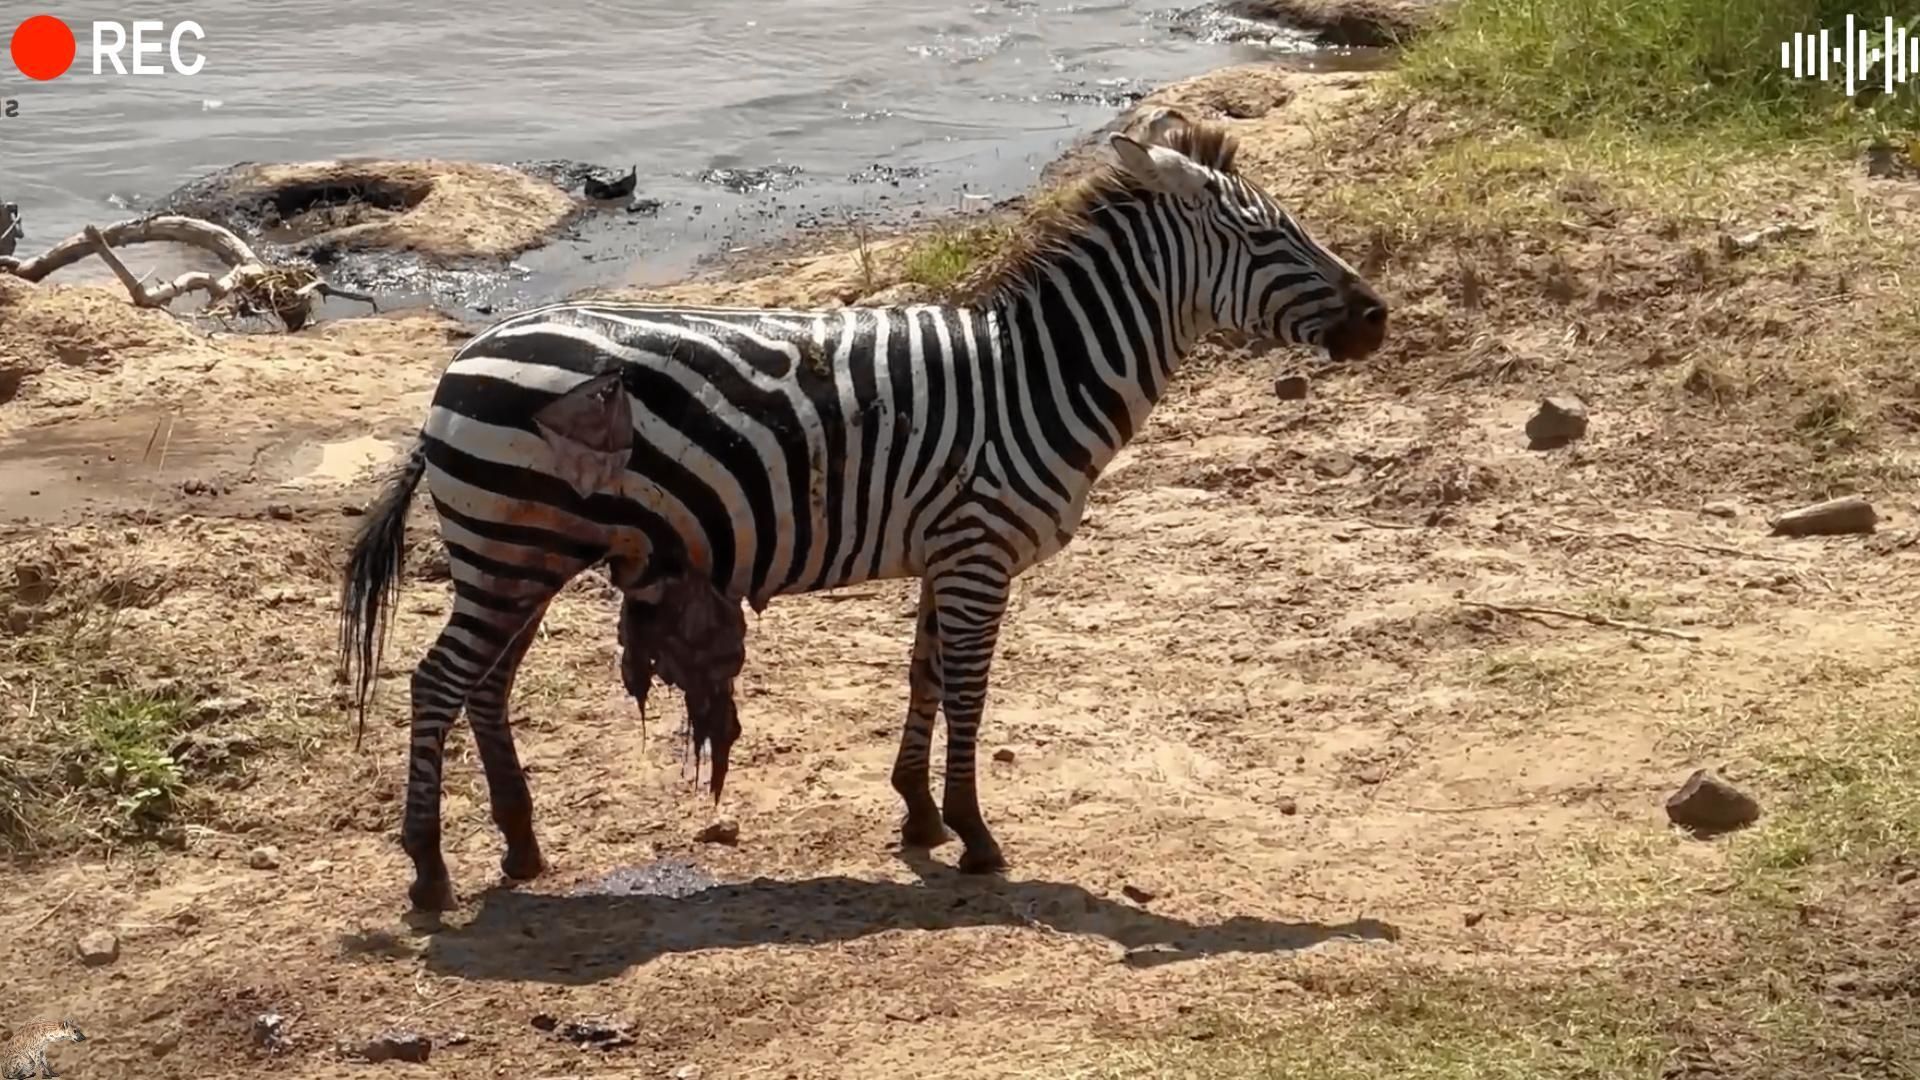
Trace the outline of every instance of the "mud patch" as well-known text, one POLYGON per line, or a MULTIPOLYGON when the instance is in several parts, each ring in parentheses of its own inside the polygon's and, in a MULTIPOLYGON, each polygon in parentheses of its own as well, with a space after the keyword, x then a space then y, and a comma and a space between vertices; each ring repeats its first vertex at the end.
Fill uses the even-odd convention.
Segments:
POLYGON ((149 212, 184 214, 215 222, 250 240, 263 257, 276 261, 305 260, 323 268, 331 281, 387 299, 397 296, 468 300, 525 271, 510 260, 556 239, 595 208, 589 201, 570 192, 605 172, 585 163, 550 161, 511 165, 457 161, 368 159, 286 163, 242 163, 199 178, 154 201, 149 212))
POLYGON ((683 899, 716 887, 721 884, 713 875, 693 862, 682 859, 658 859, 646 864, 617 868, 592 881, 580 885, 569 891, 571 896, 644 896, 683 899))

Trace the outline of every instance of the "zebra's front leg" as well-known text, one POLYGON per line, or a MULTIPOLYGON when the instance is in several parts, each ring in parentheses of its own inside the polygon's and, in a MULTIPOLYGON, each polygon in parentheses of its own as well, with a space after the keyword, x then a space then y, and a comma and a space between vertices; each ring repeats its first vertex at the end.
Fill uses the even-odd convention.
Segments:
POLYGON ((941 819, 941 812, 930 791, 930 759, 933 731, 941 697, 941 679, 938 624, 930 581, 925 581, 921 588, 909 674, 910 702, 891 778, 892 785, 906 803, 900 832, 904 848, 934 848, 950 839, 941 819))
POLYGON ((548 605, 540 604, 488 674, 467 700, 467 714, 488 785, 492 817, 507 844, 501 862, 502 873, 512 881, 526 881, 538 877, 546 868, 533 828, 531 796, 510 729, 509 704, 515 678, 548 605))
POLYGON ((986 561, 964 562, 939 574, 933 585, 939 640, 939 657, 948 742, 942 817, 966 845, 958 866, 965 873, 988 873, 1003 870, 1006 864, 999 847, 982 817, 976 784, 976 739, 985 705, 991 665, 1010 590, 1010 574, 986 561))

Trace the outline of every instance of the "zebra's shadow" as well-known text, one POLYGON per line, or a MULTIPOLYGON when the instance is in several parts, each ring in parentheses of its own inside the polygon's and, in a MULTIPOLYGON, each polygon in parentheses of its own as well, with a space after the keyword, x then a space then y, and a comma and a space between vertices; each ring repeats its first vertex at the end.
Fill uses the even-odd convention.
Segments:
POLYGON ((907 860, 921 877, 917 882, 877 881, 838 876, 785 880, 763 878, 713 885, 687 895, 545 894, 528 890, 496 889, 481 896, 472 920, 434 932, 423 957, 430 972, 470 979, 581 985, 608 979, 663 955, 701 950, 840 942, 894 930, 938 931, 983 926, 1032 926, 1107 939, 1124 951, 1123 962, 1144 968, 1224 953, 1276 953, 1296 951, 1336 940, 1395 941, 1400 934, 1393 925, 1368 917, 1334 925, 1237 916, 1213 923, 1190 922, 1094 894, 1078 885, 1046 881, 971 877, 917 856, 907 860))

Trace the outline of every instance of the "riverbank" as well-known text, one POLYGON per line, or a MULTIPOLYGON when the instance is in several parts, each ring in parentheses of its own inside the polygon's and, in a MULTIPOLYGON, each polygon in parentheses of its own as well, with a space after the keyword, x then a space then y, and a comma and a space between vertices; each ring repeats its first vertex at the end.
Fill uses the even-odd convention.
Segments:
MULTIPOLYGON (((64 1057, 99 1075, 337 1075, 339 1050, 394 1027, 427 1034, 443 1076, 611 1067, 652 1075, 947 1076, 962 1055, 972 1075, 1359 1077, 1422 1075, 1787 1078, 1893 1074, 1920 1049, 1909 939, 1920 913, 1920 747, 1915 747, 1916 391, 1902 359, 1920 304, 1908 266, 1920 186, 1824 143, 1693 146, 1603 131, 1561 136, 1388 77, 1232 70, 1155 94, 1233 125, 1243 168, 1368 273, 1395 305, 1387 349, 1366 365, 1324 372, 1299 356, 1204 349, 1097 492, 1080 539, 1018 590, 983 738, 997 750, 982 795, 1015 865, 1005 883, 969 880, 891 851, 896 805, 885 780, 903 708, 914 593, 906 585, 775 603, 752 627, 729 804, 738 844, 699 844, 706 801, 679 779, 674 715, 642 728, 616 679, 612 599, 583 582, 559 597, 517 688, 514 718, 553 875, 524 889, 479 895, 431 936, 400 920, 404 673, 445 615, 444 566, 420 509, 377 711, 356 753, 331 673, 335 568, 346 537, 464 330, 426 310, 338 320, 286 337, 198 336, 109 292, 0 286, 0 355, 26 357, 4 424, 7 487, 0 584, 0 744, 20 865, 0 1015, 78 1014, 103 1032, 64 1057), (1764 807, 1752 828, 1702 840, 1669 825, 1662 800, 1697 768, 1721 769, 1764 807), (1782 510, 1848 492, 1871 499, 1881 520, 1872 534, 1792 539, 1769 527, 1782 510), (596 892, 608 871, 665 859, 723 883, 685 898, 596 892), (1579 397, 1589 424, 1571 445, 1530 450, 1527 423, 1545 396, 1579 397), (75 943, 112 934, 115 959, 89 967, 75 943), (1306 374, 1307 396, 1276 400, 1278 374, 1306 374), (614 1033, 567 1041, 575 1021, 614 1033)), ((634 295, 712 303, 841 303, 977 253, 949 227, 634 295)), ((479 890, 498 854, 477 762, 456 737, 444 808, 455 875, 479 890)))

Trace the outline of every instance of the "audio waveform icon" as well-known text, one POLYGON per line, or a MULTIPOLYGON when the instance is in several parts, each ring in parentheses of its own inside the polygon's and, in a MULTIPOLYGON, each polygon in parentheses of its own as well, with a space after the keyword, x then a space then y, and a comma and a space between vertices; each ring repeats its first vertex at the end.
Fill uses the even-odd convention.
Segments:
POLYGON ((1843 67, 1845 93, 1851 97, 1876 65, 1880 66, 1884 93, 1890 94, 1911 76, 1920 75, 1920 36, 1910 37, 1905 27, 1896 27, 1891 16, 1886 18, 1880 44, 1873 44, 1868 29, 1856 29, 1856 17, 1849 14, 1838 44, 1834 43, 1828 30, 1823 28, 1817 33, 1794 33, 1792 40, 1781 42, 1781 68, 1792 71, 1794 78, 1816 78, 1828 82, 1834 66, 1843 67))

